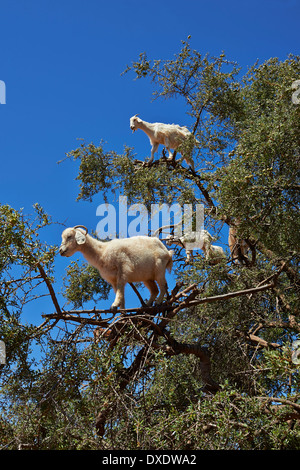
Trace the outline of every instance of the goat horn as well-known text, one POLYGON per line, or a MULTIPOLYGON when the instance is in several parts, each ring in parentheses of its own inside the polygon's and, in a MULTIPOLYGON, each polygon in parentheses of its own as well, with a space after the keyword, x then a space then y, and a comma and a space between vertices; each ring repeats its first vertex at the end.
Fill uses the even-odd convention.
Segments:
POLYGON ((86 227, 82 225, 77 225, 73 227, 75 228, 73 229, 82 228, 86 231, 86 235, 88 232, 88 231, 87 227, 86 227))

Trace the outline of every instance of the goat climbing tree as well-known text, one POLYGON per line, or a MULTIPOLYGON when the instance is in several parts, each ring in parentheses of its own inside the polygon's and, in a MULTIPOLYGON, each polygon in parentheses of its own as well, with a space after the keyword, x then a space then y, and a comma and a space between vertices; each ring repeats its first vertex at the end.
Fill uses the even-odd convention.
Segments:
POLYGON ((300 57, 290 56, 281 63, 277 58, 254 66, 241 78, 240 70, 223 55, 211 57, 193 50, 187 40, 174 59, 150 61, 144 53, 125 72, 152 82, 156 99, 180 99, 182 112, 198 142, 193 151, 195 169, 187 167, 178 148, 176 159, 168 162, 163 151, 148 165, 149 143, 145 138, 145 154, 137 156, 133 148, 126 147, 121 155, 102 144, 84 143, 67 155, 78 164, 79 200, 91 201, 100 192, 107 200, 120 194, 126 195, 130 203, 141 202, 149 208, 152 203, 204 204, 205 210, 205 227, 221 242, 231 225, 238 221, 239 238, 248 240, 252 252, 251 263, 242 258, 234 263, 226 246, 227 258, 214 267, 199 254, 187 264, 182 247, 175 247, 173 281, 164 304, 146 308, 144 300, 145 291, 135 284, 136 307, 115 312, 105 308, 110 289, 94 268, 78 261, 69 262, 61 296, 54 281, 56 256, 55 248, 41 243, 39 233, 51 224, 49 217, 36 205, 36 224, 7 206, 1 206, 0 231, 7 244, 0 248, 1 275, 0 282, 1 317, 0 336, 7 344, 7 364, 0 366, 2 384, 0 442, 3 447, 15 448, 22 442, 39 449, 284 449, 299 448, 299 363, 295 344, 299 336, 300 245, 299 194, 300 107, 292 102, 292 84, 300 73, 300 57), (51 300, 49 311, 41 311, 41 325, 29 325, 22 322, 23 312, 31 301, 46 294, 51 300), (33 361, 30 351, 33 345, 40 348, 40 365, 33 361))

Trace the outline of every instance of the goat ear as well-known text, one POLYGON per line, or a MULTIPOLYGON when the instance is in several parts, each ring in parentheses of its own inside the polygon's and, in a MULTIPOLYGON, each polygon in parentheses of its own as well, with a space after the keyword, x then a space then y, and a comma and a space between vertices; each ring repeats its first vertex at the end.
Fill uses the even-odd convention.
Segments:
POLYGON ((77 243, 78 244, 80 245, 85 243, 86 239, 86 237, 81 231, 77 230, 76 229, 75 235, 75 239, 77 243))

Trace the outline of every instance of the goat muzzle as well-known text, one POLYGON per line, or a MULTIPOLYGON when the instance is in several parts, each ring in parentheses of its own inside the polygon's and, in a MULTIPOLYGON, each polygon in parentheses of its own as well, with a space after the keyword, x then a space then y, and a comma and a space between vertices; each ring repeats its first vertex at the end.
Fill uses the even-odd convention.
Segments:
POLYGON ((64 246, 65 245, 61 245, 59 248, 59 253, 61 256, 65 256, 67 250, 66 249, 64 246))

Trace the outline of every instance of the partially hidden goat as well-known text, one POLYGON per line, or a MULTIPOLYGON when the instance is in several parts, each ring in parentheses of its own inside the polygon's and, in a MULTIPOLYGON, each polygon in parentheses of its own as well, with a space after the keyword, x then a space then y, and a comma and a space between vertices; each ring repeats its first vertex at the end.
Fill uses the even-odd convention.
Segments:
MULTIPOLYGON (((144 121, 136 115, 130 118, 130 127, 133 132, 139 129, 143 130, 148 136, 152 147, 151 150, 151 156, 148 163, 153 163, 154 155, 158 148, 159 144, 163 144, 169 153, 169 159, 173 160, 173 155, 170 149, 177 149, 187 138, 192 137, 196 141, 193 135, 186 127, 182 127, 174 124, 152 123, 144 121)), ((194 163, 192 157, 185 153, 183 156, 186 162, 194 169, 194 163)))
POLYGON ((248 253, 250 249, 249 245, 248 244, 245 240, 241 239, 238 238, 237 233, 237 228, 233 226, 232 225, 229 229, 228 243, 230 250, 232 259, 235 264, 238 261, 248 261, 248 253))
POLYGON ((201 230, 200 237, 197 232, 187 233, 182 236, 177 238, 172 235, 167 236, 166 244, 169 246, 173 244, 176 244, 185 248, 186 254, 186 262, 190 261, 193 256, 193 250, 198 249, 202 249, 205 255, 205 259, 212 265, 218 264, 227 257, 222 247, 213 245, 211 243, 213 238, 207 230, 201 230))
POLYGON ((172 256, 173 252, 168 250, 158 238, 143 236, 139 236, 102 242, 90 236, 86 227, 82 226, 76 226, 65 229, 62 234, 62 241, 59 251, 62 256, 71 256, 76 252, 81 252, 85 259, 98 270, 102 278, 112 285, 116 295, 111 308, 115 310, 119 307, 124 310, 125 306, 124 290, 126 283, 139 282, 143 282, 150 292, 150 297, 147 305, 151 305, 154 301, 159 293, 157 283, 160 290, 160 294, 156 302, 161 303, 165 294, 167 293, 167 283, 165 277, 166 268, 171 273, 172 265, 172 256))

